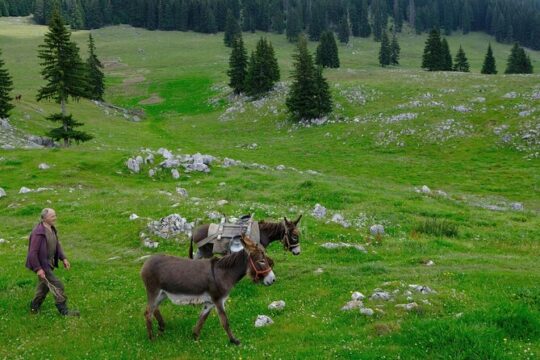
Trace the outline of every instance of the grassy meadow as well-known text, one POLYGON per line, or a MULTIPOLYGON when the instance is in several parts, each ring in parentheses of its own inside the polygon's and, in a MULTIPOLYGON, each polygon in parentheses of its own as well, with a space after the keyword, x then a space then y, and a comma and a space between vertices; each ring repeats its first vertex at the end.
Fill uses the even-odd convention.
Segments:
MULTIPOLYGON (((144 109, 146 116, 141 122, 131 122, 88 101, 72 102, 67 107, 95 139, 67 149, 0 150, 0 186, 8 193, 0 201, 0 267, 0 359, 70 358, 75 359, 231 358, 322 359, 534 359, 540 358, 540 95, 540 76, 502 76, 511 47, 480 33, 447 37, 453 55, 461 43, 470 61, 472 74, 428 73, 419 69, 426 35, 400 34, 401 67, 381 69, 377 60, 379 45, 370 39, 352 39, 349 46, 339 45, 341 69, 325 70, 337 106, 333 116, 322 126, 298 126, 287 121, 283 92, 275 92, 262 105, 246 102, 240 111, 231 110, 226 87, 229 50, 223 44, 222 35, 151 31, 118 25, 93 31, 99 57, 106 66, 107 103, 144 109), (300 257, 284 252, 279 242, 267 248, 275 263, 276 283, 270 287, 256 286, 244 278, 233 291, 226 307, 232 330, 243 343, 238 347, 230 345, 215 313, 210 316, 197 343, 190 335, 200 309, 164 303, 161 307, 167 329, 155 342, 148 342, 143 316, 146 297, 139 273, 144 255, 161 252, 186 257, 188 241, 161 241, 158 250, 143 247, 138 236, 148 222, 176 212, 191 221, 197 218, 208 221, 209 210, 232 215, 254 212, 257 218, 277 221, 303 213, 300 257), (56 274, 64 281, 71 306, 81 310, 81 319, 61 319, 48 296, 38 317, 29 314, 37 277, 24 267, 29 234, 44 206, 57 209, 60 240, 72 265, 71 272, 60 268, 56 274), (269 169, 212 166, 211 173, 184 173, 175 181, 166 170, 154 178, 130 172, 124 163, 143 148, 158 149, 164 147, 179 155, 199 153, 267 165, 269 169), (376 310, 373 316, 339 310, 357 290, 369 297, 378 288, 393 294, 392 302, 365 300, 365 306, 376 310), (394 305, 407 303, 408 284, 421 284, 437 291, 431 295, 411 294, 418 308, 408 312, 394 305), (500 75, 479 75, 487 45, 491 40, 500 75), (320 246, 329 241, 366 246, 366 253, 350 248, 328 250, 320 246), (378 244, 370 242, 369 226, 382 223, 387 233, 378 244), (258 314, 267 314, 275 321, 270 327, 253 327, 258 314), (329 209, 325 219, 316 219, 311 213, 317 202, 329 209), (282 312, 267 310, 268 303, 283 299, 287 305, 282 312), (348 228, 331 221, 333 214, 340 214, 352 224, 348 228), (434 223, 457 228, 457 234, 438 232, 434 223), (20 187, 52 189, 18 195, 20 187), (188 199, 176 194, 176 186, 188 189, 188 199), (432 189, 429 195, 414 190, 424 185, 432 189), (52 167, 46 171, 37 169, 43 161, 52 167), (512 209, 514 203, 522 204, 523 210, 512 209), (130 222, 132 212, 142 217, 130 222), (223 198, 229 204, 217 206, 223 198)), ((0 48, 15 85, 14 94, 23 94, 9 121, 22 133, 42 135, 54 125, 43 118, 59 108, 58 104, 34 101, 42 83, 37 52, 47 28, 31 24, 26 18, 0 18, 0 48)), ((243 34, 249 52, 261 36, 267 36, 276 50, 283 81, 289 81, 294 47, 281 34, 243 34)), ((85 59, 87 31, 73 33, 85 59)), ((540 72, 540 52, 529 51, 535 70, 540 72)))

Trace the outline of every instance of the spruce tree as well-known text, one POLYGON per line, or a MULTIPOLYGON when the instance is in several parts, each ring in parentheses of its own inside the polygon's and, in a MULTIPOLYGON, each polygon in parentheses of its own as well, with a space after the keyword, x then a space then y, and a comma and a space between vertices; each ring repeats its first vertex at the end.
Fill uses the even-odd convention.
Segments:
POLYGON ((8 118, 10 112, 14 107, 11 102, 13 99, 10 95, 10 93, 13 89, 13 84, 12 79, 8 71, 4 67, 5 64, 2 58, 2 53, 0 49, 0 119, 4 118, 8 118))
POLYGON ((423 55, 422 62, 422 68, 426 69, 430 71, 437 71, 443 69, 443 62, 442 45, 440 37, 440 33, 438 29, 434 28, 431 31, 426 42, 423 55))
POLYGON ((296 52, 293 56, 294 64, 294 69, 292 74, 293 82, 286 100, 286 105, 293 120, 297 121, 315 119, 329 114, 331 110, 327 105, 331 100, 329 91, 325 88, 322 75, 314 66, 312 55, 308 51, 306 38, 301 35, 299 39, 296 52))
POLYGON ((261 38, 257 44, 256 50, 251 55, 249 62, 247 71, 245 87, 247 94, 253 97, 258 97, 269 91, 273 88, 274 83, 278 81, 280 76, 279 69, 272 45, 265 39, 261 38))
POLYGON ((320 42, 316 50, 316 56, 315 63, 323 67, 335 68, 339 68, 340 64, 338 52, 338 49, 333 32, 329 31, 326 31, 321 34, 320 42))
POLYGON ((227 47, 232 47, 235 39, 237 35, 241 33, 241 29, 236 18, 234 16, 230 8, 227 12, 226 22, 224 36, 224 42, 227 47))
POLYGON ((383 67, 385 67, 391 64, 391 49, 390 44, 387 33, 385 30, 382 34, 381 39, 381 44, 379 54, 379 64, 383 67))
POLYGON ((89 56, 86 62, 87 76, 87 98, 94 100, 103 101, 103 97, 105 89, 104 80, 103 66, 96 54, 96 50, 95 45, 93 38, 91 34, 89 34, 88 48, 89 56))
POLYGON ((527 55, 522 47, 520 47, 518 43, 514 43, 509 57, 507 63, 507 67, 504 74, 528 74, 533 72, 532 65, 530 59, 527 55))
POLYGON ((393 65, 399 65, 400 53, 401 49, 397 39, 396 33, 394 33, 392 39, 392 41, 390 47, 390 53, 391 51, 390 60, 390 64, 393 65))
POLYGON ((333 104, 329 84, 323 76, 323 68, 319 65, 315 70, 315 88, 316 100, 315 102, 317 117, 321 117, 331 113, 332 112, 333 104))
POLYGON ((374 39, 377 41, 381 41, 383 32, 386 31, 388 18, 386 6, 387 6, 386 0, 373 0, 371 6, 374 39))
POLYGON ((447 38, 443 38, 441 43, 442 57, 442 66, 440 70, 447 71, 452 71, 453 69, 453 65, 452 58, 447 40, 445 39, 447 38))
POLYGON ((309 40, 314 41, 319 41, 322 33, 325 30, 324 17, 323 11, 321 6, 313 6, 312 9, 311 19, 308 30, 309 40))
POLYGON ((66 104, 70 98, 76 100, 87 96, 87 81, 85 67, 79 55, 79 50, 75 43, 71 42, 71 35, 60 15, 59 10, 54 10, 48 26, 49 31, 45 35, 44 44, 39 46, 38 56, 43 62, 41 63, 42 69, 41 73, 46 83, 38 92, 37 101, 52 99, 61 105, 61 113, 51 115, 46 119, 57 122, 61 122, 62 126, 49 132, 49 136, 56 140, 63 140, 65 146, 69 146, 72 140, 79 142, 90 140, 91 136, 83 132, 73 129, 83 124, 73 119, 71 115, 67 115, 66 104))
POLYGON ((360 37, 362 37, 366 38, 370 36, 372 31, 369 21, 369 19, 368 0, 363 0, 361 8, 359 17, 360 23, 359 33, 360 37))
POLYGON ((298 11, 294 8, 290 7, 287 12, 286 31, 286 36, 289 42, 296 42, 300 33, 302 28, 300 15, 298 11))
POLYGON ((341 20, 338 27, 338 37, 340 42, 346 44, 349 42, 350 30, 348 19, 346 15, 344 15, 341 20))
POLYGON ((243 40, 241 34, 238 34, 234 40, 231 55, 229 61, 229 69, 227 73, 230 79, 229 85, 233 90, 235 94, 239 94, 245 91, 246 80, 247 70, 247 52, 244 46, 243 40))
POLYGON ((492 51, 491 45, 489 43, 487 52, 484 61, 481 72, 483 74, 497 74, 496 66, 496 62, 492 51))
POLYGON ((470 70, 469 62, 461 45, 460 46, 455 58, 454 71, 463 72, 469 72, 470 70))

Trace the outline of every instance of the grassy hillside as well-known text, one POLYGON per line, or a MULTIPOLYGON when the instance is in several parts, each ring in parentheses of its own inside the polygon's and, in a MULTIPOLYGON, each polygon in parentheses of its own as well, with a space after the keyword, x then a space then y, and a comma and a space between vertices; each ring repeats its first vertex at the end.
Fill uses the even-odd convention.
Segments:
MULTIPOLYGON (((326 70, 337 109, 326 125, 303 127, 287 121, 281 90, 256 103, 228 99, 226 71, 229 51, 223 46, 222 35, 151 31, 118 26, 93 31, 99 55, 106 66, 108 103, 145 109, 146 119, 135 123, 85 100, 68 106, 95 139, 70 149, 0 150, 0 185, 8 194, 0 199, 0 248, 0 359, 65 358, 276 358, 535 359, 540 355, 540 221, 538 215, 540 208, 540 76, 480 76, 479 71, 490 38, 482 33, 448 37, 453 55, 461 43, 471 63, 472 74, 422 72, 419 68, 425 36, 401 35, 402 67, 381 70, 376 63, 379 44, 367 39, 353 39, 349 47, 339 46, 342 69, 326 70), (186 256, 188 243, 162 240, 157 250, 144 249, 138 237, 148 221, 177 212, 189 220, 208 220, 209 211, 221 211, 231 216, 254 211, 258 219, 278 220, 303 213, 300 257, 285 253, 277 242, 268 249, 276 264, 277 283, 271 287, 256 286, 244 279, 232 293, 227 309, 233 331, 243 344, 239 347, 230 346, 215 314, 210 317, 197 343, 190 337, 200 309, 162 305, 167 331, 152 344, 146 338, 143 316, 146 296, 139 275, 143 255, 159 252, 186 256), (81 319, 61 319, 48 298, 39 317, 28 313, 36 278, 24 266, 29 232, 45 206, 56 208, 61 241, 73 266, 72 271, 58 270, 72 305, 82 311, 81 319), (141 174, 131 174, 124 162, 144 148, 156 150, 162 146, 178 154, 200 153, 266 165, 267 169, 250 166, 222 167, 214 165, 209 174, 191 173, 174 180, 166 170, 150 179, 147 166, 141 174), (369 296, 378 288, 393 294, 392 302, 365 300, 366 306, 376 310, 373 317, 339 310, 356 290, 369 296), (458 227, 457 236, 449 237, 422 230, 422 225, 434 218, 458 227), (369 226, 382 223, 387 231, 380 244, 369 244, 369 226), (365 253, 352 248, 329 250, 320 246, 329 241, 365 246, 365 253), (268 314, 276 323, 258 330, 252 326, 258 314, 268 314), (406 295, 410 284, 426 285, 437 293, 406 295), (311 213, 317 202, 329 209, 325 219, 316 219, 311 213), (268 303, 282 299, 288 304, 283 312, 268 311, 268 303), (420 305, 410 313, 394 305, 413 301, 420 305), (339 213, 352 225, 346 228, 330 220, 339 213), (53 189, 18 195, 20 187, 53 189), (187 188, 190 199, 175 194, 175 187, 187 188), (432 189, 429 195, 414 190, 424 185, 432 189), (37 169, 42 161, 52 166, 47 170, 37 169), (230 202, 223 207, 216 204, 222 198, 230 202), (130 213, 142 218, 129 222, 130 213)), ((41 83, 36 49, 47 29, 18 18, 0 18, 0 47, 22 102, 17 104, 10 121, 21 132, 41 135, 52 125, 43 118, 59 106, 34 100, 41 83)), ((289 81, 293 48, 283 36, 267 35, 276 49, 283 81, 289 81)), ((492 42, 499 73, 503 73, 510 46, 492 42)), ((87 31, 72 34, 85 55, 87 31)), ((249 51, 262 34, 244 34, 249 51)), ((540 52, 529 52, 535 69, 540 69, 540 52)))

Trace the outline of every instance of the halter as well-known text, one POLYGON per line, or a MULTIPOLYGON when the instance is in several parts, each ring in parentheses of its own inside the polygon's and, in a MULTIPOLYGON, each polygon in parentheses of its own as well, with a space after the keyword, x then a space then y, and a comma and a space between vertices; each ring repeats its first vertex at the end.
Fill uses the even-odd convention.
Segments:
POLYGON ((255 265, 250 255, 249 258, 249 264, 254 272, 255 272, 255 281, 259 279, 259 276, 264 277, 269 274, 272 270, 265 257, 265 259, 264 259, 266 264, 268 265, 268 268, 263 270, 258 270, 255 265))
POLYGON ((300 246, 300 244, 299 243, 293 244, 291 244, 289 230, 285 222, 282 222, 282 224, 285 230, 284 231, 284 236, 282 240, 283 244, 285 249, 290 251, 300 246))

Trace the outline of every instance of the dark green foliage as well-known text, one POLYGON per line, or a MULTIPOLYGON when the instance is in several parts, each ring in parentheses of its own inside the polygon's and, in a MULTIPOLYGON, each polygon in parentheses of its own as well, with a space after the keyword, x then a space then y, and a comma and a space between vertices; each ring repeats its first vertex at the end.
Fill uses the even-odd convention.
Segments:
POLYGON ((323 67, 335 68, 339 68, 340 64, 338 52, 338 48, 335 40, 333 32, 329 31, 325 31, 321 36, 320 42, 317 48, 316 52, 316 56, 315 63, 323 67))
POLYGON ((359 30, 359 36, 362 37, 368 37, 371 35, 372 29, 370 24, 369 21, 368 1, 367 0, 363 0, 362 5, 360 9, 359 18, 360 23, 359 30))
POLYGON ((10 93, 13 89, 13 84, 12 79, 6 68, 4 68, 5 64, 2 58, 2 53, 0 49, 0 118, 8 118, 10 111, 15 107, 10 103, 13 99, 10 95, 10 93))
POLYGON ((322 33, 326 28, 325 19, 324 15, 323 10, 320 6, 313 6, 311 13, 311 20, 309 24, 308 32, 309 36, 309 40, 314 41, 319 41, 322 33))
POLYGON ((42 61, 41 65, 42 69, 41 73, 46 82, 44 86, 38 90, 37 100, 53 100, 61 105, 61 117, 55 116, 49 120, 58 121, 65 121, 64 125, 61 130, 55 129, 55 137, 64 139, 64 146, 70 146, 69 136, 75 136, 74 140, 78 141, 85 141, 86 137, 82 134, 71 129, 80 125, 67 116, 65 106, 69 98, 77 100, 82 97, 88 97, 87 75, 86 68, 79 55, 79 50, 75 43, 71 42, 71 34, 65 26, 58 10, 54 12, 49 25, 49 30, 45 35, 44 44, 39 46, 38 56, 42 61))
POLYGON ((233 43, 231 55, 229 61, 229 69, 227 73, 230 79, 229 86, 233 89, 234 93, 239 94, 245 91, 246 80, 247 70, 247 52, 244 46, 243 40, 240 33, 235 39, 233 43))
POLYGON ((458 229, 457 225, 453 223, 446 220, 440 220, 436 218, 430 218, 419 223, 415 226, 414 231, 425 234, 437 236, 456 237, 458 234, 458 229))
POLYGON ((338 27, 338 37, 340 42, 345 44, 349 42, 350 30, 350 28, 348 20, 346 15, 344 15, 341 20, 338 27))
POLYGON ((94 137, 82 131, 75 130, 75 128, 85 125, 73 119, 72 115, 64 115, 61 113, 51 114, 51 115, 46 119, 54 122, 60 122, 63 124, 59 127, 51 130, 47 133, 48 136, 57 141, 63 140, 64 144, 68 146, 74 141, 77 143, 85 142, 90 140, 94 137))
POLYGON ((446 39, 447 38, 443 38, 441 43, 442 57, 442 68, 439 70, 448 71, 452 71, 453 69, 453 65, 452 58, 448 43, 446 39))
POLYGON ((234 16, 231 10, 228 10, 227 12, 225 29, 224 36, 224 42, 227 47, 232 47, 235 39, 241 32, 241 29, 236 18, 234 16))
POLYGON ((255 97, 258 97, 271 90, 276 82, 280 80, 280 75, 279 68, 272 44, 262 37, 257 44, 256 49, 251 55, 248 66, 245 85, 245 89, 248 95, 255 97))
POLYGON ((301 17, 298 8, 289 7, 287 13, 286 32, 286 36, 289 42, 296 42, 298 39, 298 37, 302 30, 301 17))
POLYGON ((468 60, 464 51, 460 45, 459 49, 456 55, 454 63, 454 71, 463 72, 469 72, 470 68, 468 60))
POLYGON ((390 59, 390 64, 393 65, 399 65, 400 53, 401 49, 397 39, 396 33, 394 33, 392 39, 392 41, 390 47, 390 54, 391 52, 390 59))
POLYGON ((87 78, 87 96, 89 99, 103 101, 103 97, 105 89, 104 80, 103 66, 97 56, 95 52, 96 49, 92 35, 89 35, 88 48, 89 56, 86 62, 87 78))
POLYGON ((442 49, 442 45, 439 30, 435 28, 431 30, 425 46, 422 61, 422 68, 426 69, 430 71, 436 71, 441 70, 443 66, 442 49))
POLYGON ((496 62, 492 51, 491 45, 489 44, 487 52, 484 61, 481 72, 483 74, 497 74, 496 66, 496 62))
POLYGON ((373 29, 374 39, 377 41, 381 41, 383 32, 386 31, 388 18, 386 0, 373 0, 371 4, 371 9, 373 29))
POLYGON ((507 62, 507 67, 504 74, 529 74, 533 72, 533 68, 529 56, 525 52, 525 50, 516 43, 515 43, 512 49, 507 62))
POLYGON ((294 61, 293 80, 286 102, 287 107, 292 119, 297 121, 313 119, 323 117, 331 112, 332 102, 328 86, 322 75, 321 69, 316 69, 312 57, 307 48, 307 41, 304 36, 300 36, 296 52, 293 56, 294 61))
POLYGON ((379 54, 379 64, 383 67, 385 67, 391 64, 391 58, 392 52, 390 44, 387 33, 385 30, 382 35, 381 44, 379 54))

